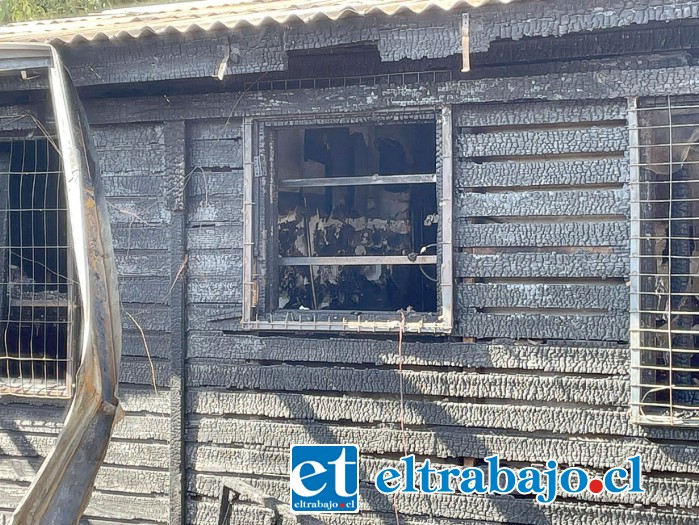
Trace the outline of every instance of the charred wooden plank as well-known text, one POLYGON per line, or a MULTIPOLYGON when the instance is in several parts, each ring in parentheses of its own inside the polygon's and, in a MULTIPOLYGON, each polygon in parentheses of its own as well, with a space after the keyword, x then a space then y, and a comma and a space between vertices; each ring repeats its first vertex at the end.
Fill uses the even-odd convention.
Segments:
POLYGON ((587 100, 579 101, 521 102, 516 104, 479 106, 468 105, 456 109, 455 122, 457 127, 519 126, 527 125, 558 124, 564 124, 588 122, 598 122, 612 120, 626 120, 627 104, 625 100, 611 100, 607 101, 587 100))
MULTIPOLYGON (((626 375, 629 368, 629 351, 625 346, 593 346, 589 344, 551 345, 520 343, 509 341, 503 344, 436 342, 418 342, 403 342, 402 361, 408 366, 535 370, 566 373, 626 375)), ((332 366, 344 364, 397 366, 399 360, 395 341, 344 338, 260 337, 249 335, 226 335, 214 332, 191 332, 188 339, 188 357, 201 359, 246 360, 276 362, 307 362, 332 366)), ((223 316, 231 314, 230 309, 221 307, 223 316)), ((209 331, 216 328, 209 325, 209 331)))
POLYGON ((628 311, 629 305, 629 299, 628 288, 623 284, 606 285, 580 284, 487 284, 479 283, 469 284, 463 283, 456 286, 457 308, 518 308, 600 309, 618 313, 628 311))
MULTIPOLYGON (((548 401, 554 399, 558 402, 593 404, 599 406, 615 406, 628 402, 628 382, 621 378, 599 378, 534 376, 442 371, 438 372, 403 370, 403 390, 406 395, 417 395, 465 398, 484 398, 548 401)), ((326 368, 321 371, 315 368, 283 365, 252 365, 230 364, 222 362, 201 363, 193 362, 187 366, 187 384, 191 387, 202 387, 206 386, 240 390, 252 389, 271 391, 363 392, 396 394, 400 392, 400 379, 397 371, 380 369, 362 370, 351 368, 326 368)))
POLYGON ((617 189, 615 190, 557 191, 536 191, 501 193, 482 193, 464 192, 457 195, 454 213, 455 217, 484 217, 569 216, 627 216, 629 212, 629 194, 627 189, 617 189))
POLYGON ((242 219, 239 224, 230 222, 213 224, 205 222, 198 224, 191 224, 187 231, 187 243, 189 251, 200 250, 214 250, 230 248, 238 249, 242 249, 243 244, 243 236, 242 219))
POLYGON ((459 277, 504 278, 625 278, 629 276, 629 258, 627 254, 618 252, 598 253, 593 252, 565 253, 552 252, 535 253, 523 252, 491 254, 477 254, 455 253, 455 274, 459 277))
POLYGON ((242 183, 240 191, 230 194, 192 196, 188 201, 187 219, 189 223, 223 223, 242 224, 243 220, 242 187, 242 183))
POLYGON ((112 222, 113 241, 116 252, 120 254, 132 250, 168 250, 169 231, 161 226, 144 224, 133 217, 128 217, 122 222, 112 222))
POLYGON ((191 303, 226 303, 241 304, 242 298, 242 274, 239 267, 231 271, 229 275, 209 276, 205 276, 189 280, 187 283, 187 301, 191 303))
POLYGON ((465 223, 457 220, 455 245, 461 247, 481 247, 510 246, 514 247, 597 246, 615 246, 624 247, 628 246, 629 230, 628 223, 620 221, 602 222, 495 223, 485 224, 477 224, 465 223))
POLYGON ((515 156, 530 155, 549 155, 579 153, 613 153, 625 151, 628 146, 628 133, 625 127, 608 128, 604 127, 592 127, 585 129, 571 129, 524 131, 513 131, 478 133, 470 135, 462 134, 457 137, 456 144, 456 156, 462 158, 515 156))
POLYGON ((460 312, 456 330, 459 335, 481 338, 502 338, 565 339, 578 340, 583 339, 605 341, 627 341, 629 337, 629 322, 628 315, 593 314, 583 315, 578 315, 570 313, 557 313, 553 311, 549 313, 508 313, 496 314, 492 313, 460 312))
POLYGON ((123 279, 131 277, 160 277, 169 276, 169 256, 165 254, 161 251, 147 252, 140 251, 135 253, 131 251, 125 253, 120 251, 116 256, 117 270, 119 277, 123 279))
POLYGON ((699 86, 697 66, 646 70, 605 70, 603 74, 595 71, 587 72, 459 81, 413 86, 351 86, 338 90, 303 90, 279 92, 275 91, 248 92, 242 96, 237 93, 219 93, 162 97, 86 101, 88 112, 92 123, 123 122, 141 122, 185 119, 228 118, 235 107, 232 116, 257 115, 263 116, 276 115, 330 113, 345 113, 350 106, 354 112, 369 111, 400 106, 440 104, 455 104, 481 102, 508 102, 525 99, 556 100, 616 99, 628 96, 649 96, 694 94, 699 86))
POLYGON ((193 426, 201 418, 238 415, 242 418, 256 416, 260 419, 327 422, 361 426, 367 424, 400 424, 401 420, 410 427, 424 426, 431 428, 446 426, 497 429, 516 433, 565 434, 581 436, 620 436, 651 437, 681 441, 699 441, 699 430, 690 428, 680 429, 657 428, 650 430, 631 423, 625 406, 611 408, 568 406, 542 406, 489 403, 458 402, 442 400, 406 399, 402 406, 399 400, 378 398, 361 394, 354 396, 332 396, 282 392, 224 392, 198 388, 188 391, 187 408, 193 426))
POLYGON ((477 188, 484 187, 500 187, 563 186, 605 185, 622 183, 628 181, 628 164, 625 159, 611 157, 600 159, 551 160, 543 161, 524 161, 476 162, 460 160, 455 163, 455 184, 459 187, 477 188))

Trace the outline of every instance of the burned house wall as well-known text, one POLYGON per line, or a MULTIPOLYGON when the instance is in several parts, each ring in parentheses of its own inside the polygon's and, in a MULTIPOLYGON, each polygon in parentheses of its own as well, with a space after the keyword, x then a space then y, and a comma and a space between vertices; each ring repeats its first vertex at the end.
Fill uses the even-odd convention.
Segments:
MULTIPOLYGON (((93 132, 108 197, 119 279, 123 319, 123 351, 119 395, 127 416, 116 429, 103 466, 96 480, 94 492, 83 522, 100 523, 110 522, 167 523, 169 511, 170 371, 170 259, 169 230, 170 216, 165 199, 168 167, 163 123, 144 123, 135 125, 116 125, 94 126, 93 132)), ((67 402, 21 398, 3 398, 0 403, 0 523, 5 523, 25 492, 43 458, 50 450, 60 429, 68 406, 67 402)))
MULTIPOLYGON (((628 276, 628 171, 624 90, 650 89, 645 78, 678 79, 685 90, 688 71, 638 72, 638 85, 588 83, 587 76, 548 79, 554 97, 572 82, 589 94, 613 95, 556 102, 473 102, 480 98, 531 98, 535 83, 511 81, 494 93, 488 80, 445 91, 429 85, 433 99, 455 102, 455 139, 457 328, 452 338, 407 338, 403 346, 405 410, 401 416, 397 339, 383 336, 321 338, 309 333, 262 335, 243 332, 240 328, 242 276, 242 120, 220 96, 180 97, 165 103, 156 98, 88 104, 108 188, 125 311, 132 314, 143 330, 156 375, 157 395, 153 391, 151 369, 139 328, 126 315, 122 395, 128 416, 118 428, 88 514, 115 522, 169 522, 168 513, 184 512, 186 523, 216 523, 222 486, 246 483, 254 490, 285 502, 288 495, 288 446, 299 442, 353 442, 362 449, 362 495, 367 511, 343 520, 374 524, 393 522, 393 501, 382 497, 368 484, 379 468, 393 464, 404 448, 445 465, 462 465, 495 453, 513 467, 541 463, 550 457, 599 472, 637 453, 643 454, 648 492, 640 498, 582 494, 541 509, 526 499, 445 496, 399 499, 402 522, 418 524, 435 515, 445 523, 589 523, 690 524, 696 519, 685 506, 697 497, 697 431, 641 428, 628 423, 627 295, 622 291, 628 276), (182 271, 186 275, 183 306, 171 289, 182 271), (186 343, 177 345, 177 327, 186 318, 186 343), (567 151, 553 159, 554 149, 567 151)), ((32 401, 2 400, 2 491, 15 503, 60 427, 61 407, 32 401)), ((348 90, 337 89, 285 96, 287 112, 335 110, 348 90)), ((275 514, 246 493, 234 507, 233 524, 265 523, 275 514)), ((277 94, 253 94, 239 105, 247 113, 268 112, 277 94)), ((375 94, 379 105, 410 99, 410 92, 388 88, 375 94)))
MULTIPOLYGON (((579 494, 542 508, 525 498, 436 496, 398 498, 401 523, 418 525, 436 519, 442 524, 551 523, 689 525, 698 521, 692 507, 699 493, 699 430, 643 427, 629 424, 628 273, 628 139, 624 97, 699 91, 699 70, 684 60, 628 57, 569 67, 590 71, 550 75, 538 70, 519 77, 405 85, 88 100, 85 105, 94 130, 109 197, 124 311, 124 350, 121 395, 128 416, 117 428, 87 515, 94 523, 170 523, 217 523, 223 486, 248 486, 233 507, 232 524, 274 523, 275 510, 259 502, 261 495, 288 501, 288 450, 292 443, 357 443, 362 451, 362 514, 342 517, 342 523, 372 525, 395 522, 393 499, 382 496, 369 485, 375 473, 408 450, 442 465, 464 466, 497 452, 507 466, 542 464, 549 458, 597 472, 620 465, 629 455, 643 454, 646 493, 640 496, 579 494), (453 103, 454 137, 456 329, 451 337, 406 337, 401 349, 403 372, 395 335, 321 337, 312 333, 255 334, 241 329, 243 117, 330 113, 453 103), (406 405, 401 410, 401 378, 406 405)), ((65 404, 4 398, 0 403, 0 524, 8 517, 59 430, 65 404)), ((130 64, 105 60, 101 76, 111 82, 145 78, 130 64)), ((546 24, 532 24, 515 3, 502 12, 528 35, 547 31, 546 24)), ((581 29, 618 22, 601 16, 575 19, 581 29)), ((182 74, 180 60, 153 74, 182 74)), ((667 16, 685 16, 673 9, 667 16)), ((208 71, 209 61, 196 74, 208 71)))
MULTIPOLYGON (((192 523, 209 523, 218 516, 222 487, 229 486, 243 494, 232 510, 231 523, 261 523, 274 518, 275 511, 255 503, 261 494, 288 501, 288 449, 292 443, 357 443, 362 453, 360 492, 365 508, 358 517, 342 517, 347 523, 385 523, 394 521, 394 501, 379 494, 370 484, 378 469, 394 465, 405 449, 443 465, 460 466, 496 453, 511 467, 544 463, 549 457, 599 473, 640 452, 644 459, 646 494, 635 500, 628 496, 578 494, 542 508, 525 499, 469 496, 400 497, 396 503, 405 523, 424 523, 428 516, 449 523, 580 523, 690 524, 697 520, 689 506, 698 488, 696 459, 698 431, 642 428, 629 423, 628 277, 629 249, 628 135, 625 99, 465 104, 454 105, 456 308, 457 328, 451 338, 408 337, 402 348, 405 409, 401 416, 398 338, 381 336, 318 337, 310 333, 265 335, 245 334, 230 316, 235 303, 219 304, 222 316, 210 311, 209 323, 190 320, 187 353, 187 514, 192 523)), ((218 240, 224 253, 233 247, 222 230, 218 240)), ((213 286, 208 301, 218 302, 213 286)))

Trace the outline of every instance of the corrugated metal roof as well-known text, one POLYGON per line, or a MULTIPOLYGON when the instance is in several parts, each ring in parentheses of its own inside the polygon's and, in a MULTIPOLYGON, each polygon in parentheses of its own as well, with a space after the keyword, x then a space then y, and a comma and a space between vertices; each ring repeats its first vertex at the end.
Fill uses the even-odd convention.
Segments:
POLYGON ((344 3, 340 0, 244 0, 240 1, 224 0, 204 0, 200 1, 107 10, 102 12, 79 17, 11 24, 0 27, 0 41, 30 42, 73 42, 130 36, 136 38, 148 34, 183 33, 194 29, 207 30, 222 28, 233 28, 242 24, 257 26, 267 22, 284 23, 294 21, 309 22, 317 18, 337 19, 346 15, 394 14, 401 11, 419 13, 432 8, 447 10, 466 5, 475 7, 488 3, 510 3, 516 0, 348 0, 344 3))

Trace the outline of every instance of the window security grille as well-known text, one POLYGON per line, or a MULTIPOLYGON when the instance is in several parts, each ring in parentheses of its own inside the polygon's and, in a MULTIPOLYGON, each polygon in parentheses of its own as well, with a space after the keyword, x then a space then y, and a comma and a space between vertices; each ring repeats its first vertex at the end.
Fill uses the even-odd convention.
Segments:
POLYGON ((0 140, 0 393, 49 397, 70 397, 73 372, 73 354, 77 298, 77 286, 74 281, 72 256, 69 247, 65 190, 59 154, 51 138, 0 140))
POLYGON ((650 424, 699 425, 699 271, 699 98, 667 98, 631 100, 629 113, 632 204, 631 239, 631 285, 632 413, 634 421, 650 424))

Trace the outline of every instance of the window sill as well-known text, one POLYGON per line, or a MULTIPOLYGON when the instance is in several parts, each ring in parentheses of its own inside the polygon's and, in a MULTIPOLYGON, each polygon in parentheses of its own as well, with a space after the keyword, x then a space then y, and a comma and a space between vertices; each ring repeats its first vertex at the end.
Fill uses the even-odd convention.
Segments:
POLYGON ((251 330, 314 331, 367 333, 397 333, 401 331, 401 325, 403 333, 434 334, 449 334, 452 328, 450 319, 435 313, 408 312, 402 320, 400 312, 354 312, 334 311, 290 310, 265 314, 266 319, 260 319, 242 322, 244 327, 251 330))

